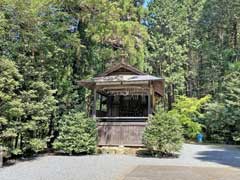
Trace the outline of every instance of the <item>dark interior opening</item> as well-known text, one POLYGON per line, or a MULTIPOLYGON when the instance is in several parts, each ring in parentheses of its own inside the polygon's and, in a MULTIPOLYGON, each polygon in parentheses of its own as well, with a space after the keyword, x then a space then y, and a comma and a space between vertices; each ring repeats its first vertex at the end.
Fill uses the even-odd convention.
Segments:
POLYGON ((112 117, 146 117, 148 114, 148 105, 147 107, 148 100, 148 96, 144 95, 131 95, 125 96, 122 95, 118 96, 110 96, 102 98, 99 103, 100 104, 98 110, 97 116, 100 117, 105 117, 103 116, 112 117))

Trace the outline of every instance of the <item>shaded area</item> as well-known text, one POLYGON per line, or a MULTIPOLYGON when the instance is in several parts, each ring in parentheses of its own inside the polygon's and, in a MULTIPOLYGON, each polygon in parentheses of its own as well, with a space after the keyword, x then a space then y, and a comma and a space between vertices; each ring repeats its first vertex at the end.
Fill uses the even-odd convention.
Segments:
POLYGON ((232 168, 226 168, 194 167, 190 167, 170 166, 138 166, 123 179, 126 180, 140 180, 138 179, 145 180, 240 180, 240 171, 232 168))
POLYGON ((221 147, 217 146, 213 148, 205 151, 199 151, 196 156, 195 158, 196 158, 203 161, 212 162, 224 165, 226 165, 234 167, 240 167, 240 151, 238 148, 231 146, 227 146, 221 147))
POLYGON ((137 157, 150 158, 167 158, 171 159, 178 158, 179 156, 179 154, 167 153, 160 153, 156 151, 152 151, 145 148, 141 148, 143 149, 140 149, 136 151, 136 155, 137 157))
POLYGON ((37 156, 27 157, 11 158, 7 159, 9 158, 3 158, 3 168, 6 167, 4 168, 11 166, 12 166, 19 162, 25 162, 29 161, 30 162, 38 159, 38 158, 43 156, 44 155, 39 155, 37 156))

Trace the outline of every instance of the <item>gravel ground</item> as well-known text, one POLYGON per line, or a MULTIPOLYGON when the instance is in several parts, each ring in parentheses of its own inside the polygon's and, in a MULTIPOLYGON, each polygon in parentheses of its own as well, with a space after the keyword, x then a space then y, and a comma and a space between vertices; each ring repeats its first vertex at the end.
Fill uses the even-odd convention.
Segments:
POLYGON ((209 167, 195 167, 173 166, 150 166, 145 165, 141 166, 137 166, 132 172, 125 176, 126 177, 122 180, 240 180, 240 171, 237 169, 231 168, 209 167))
POLYGON ((43 156, 30 161, 20 162, 12 166, 0 168, 0 180, 116 180, 121 179, 138 165, 182 166, 203 167, 240 167, 240 151, 237 147, 231 146, 196 145, 185 144, 181 152, 181 156, 177 158, 160 159, 156 158, 139 157, 123 155, 102 155, 80 156, 43 156))

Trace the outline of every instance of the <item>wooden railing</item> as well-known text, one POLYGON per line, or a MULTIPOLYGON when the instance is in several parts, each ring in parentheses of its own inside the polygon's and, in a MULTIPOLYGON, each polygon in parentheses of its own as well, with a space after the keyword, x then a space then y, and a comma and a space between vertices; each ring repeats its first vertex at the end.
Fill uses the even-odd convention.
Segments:
POLYGON ((139 121, 143 122, 147 121, 148 117, 96 117, 97 121, 125 121, 123 122, 128 121, 134 122, 139 121))

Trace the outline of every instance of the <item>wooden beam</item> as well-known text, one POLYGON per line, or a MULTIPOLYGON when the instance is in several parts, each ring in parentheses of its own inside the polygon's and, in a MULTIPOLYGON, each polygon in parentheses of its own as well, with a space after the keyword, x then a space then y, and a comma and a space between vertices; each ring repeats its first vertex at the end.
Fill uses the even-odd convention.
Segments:
POLYGON ((145 85, 146 86, 140 85, 136 86, 130 85, 122 85, 120 86, 96 86, 97 90, 97 92, 107 95, 114 95, 112 96, 119 95, 147 95, 148 91, 149 91, 149 87, 145 85))
POLYGON ((115 82, 113 81, 109 82, 111 81, 107 82, 97 82, 96 85, 99 86, 103 85, 104 86, 108 86, 117 85, 121 85, 121 82, 117 81, 115 82))
POLYGON ((138 126, 143 126, 147 125, 147 122, 98 122, 97 125, 100 126, 109 126, 107 125, 116 126, 121 126, 119 125, 123 126, 127 126, 131 125, 138 126))
POLYGON ((147 92, 139 91, 109 91, 105 92, 109 94, 107 95, 116 96, 122 96, 120 95, 125 96, 140 95, 144 96, 147 95, 147 92))
POLYGON ((100 85, 96 86, 96 89, 100 90, 103 89, 101 90, 116 89, 144 89, 149 90, 149 87, 145 85, 141 84, 142 85, 135 85, 137 84, 131 85, 127 84, 129 85, 118 85, 114 86, 114 85, 109 86, 105 86, 101 85, 100 87, 100 85))
POLYGON ((148 84, 148 81, 125 81, 121 83, 124 85, 132 85, 130 84, 137 85, 148 84))
POLYGON ((111 119, 146 119, 149 117, 144 117, 146 116, 142 117, 96 117, 96 119, 102 119, 106 120, 111 119))

